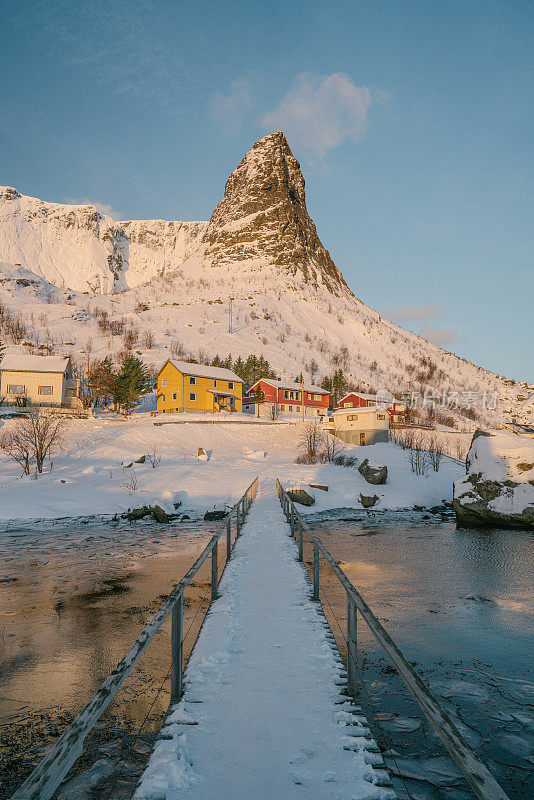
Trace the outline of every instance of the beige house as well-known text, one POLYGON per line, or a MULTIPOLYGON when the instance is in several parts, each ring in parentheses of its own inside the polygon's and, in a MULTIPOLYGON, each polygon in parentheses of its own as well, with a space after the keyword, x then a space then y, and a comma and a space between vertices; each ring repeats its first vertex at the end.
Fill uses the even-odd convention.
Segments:
POLYGON ((352 445, 370 445, 380 442, 387 442, 389 438, 389 415, 387 409, 381 409, 371 406, 348 409, 344 408, 336 410, 331 417, 328 425, 335 436, 352 445))
POLYGON ((79 407, 79 381, 73 378, 71 362, 69 357, 21 354, 7 354, 0 363, 0 403, 22 407, 31 406, 62 407, 79 407))

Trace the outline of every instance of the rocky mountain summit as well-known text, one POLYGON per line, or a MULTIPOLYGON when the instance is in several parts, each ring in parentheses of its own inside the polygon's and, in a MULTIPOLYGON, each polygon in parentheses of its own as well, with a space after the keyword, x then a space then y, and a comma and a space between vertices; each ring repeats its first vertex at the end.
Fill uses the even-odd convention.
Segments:
POLYGON ((343 277, 319 239, 314 223, 307 211, 305 196, 305 182, 298 162, 293 155, 283 133, 278 131, 261 138, 245 156, 226 182, 224 198, 214 210, 203 240, 208 245, 204 256, 217 265, 243 264, 252 260, 274 265, 294 275, 300 273, 305 282, 317 286, 322 285, 334 293, 347 288, 343 277))

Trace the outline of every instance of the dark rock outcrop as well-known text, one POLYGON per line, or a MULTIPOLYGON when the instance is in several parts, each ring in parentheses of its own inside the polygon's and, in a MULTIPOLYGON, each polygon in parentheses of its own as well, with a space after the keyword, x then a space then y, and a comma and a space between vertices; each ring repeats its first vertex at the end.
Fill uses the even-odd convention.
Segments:
POLYGON ((379 499, 378 495, 369 496, 365 496, 361 494, 359 500, 361 504, 364 508, 370 508, 376 505, 379 499))
POLYGON ((307 506, 312 506, 315 502, 315 498, 303 489, 289 489, 286 493, 291 500, 296 503, 307 506))

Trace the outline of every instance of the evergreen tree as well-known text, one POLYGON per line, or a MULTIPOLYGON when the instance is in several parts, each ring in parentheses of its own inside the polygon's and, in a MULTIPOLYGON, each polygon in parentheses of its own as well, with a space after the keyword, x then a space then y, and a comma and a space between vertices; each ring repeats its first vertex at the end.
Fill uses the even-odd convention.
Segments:
POLYGON ((114 401, 119 407, 126 417, 139 402, 140 396, 149 390, 149 380, 146 367, 140 359, 129 355, 124 361, 120 372, 115 379, 114 388, 114 401))
POLYGON ((218 353, 213 359, 211 362, 211 365, 217 367, 223 367, 223 363, 219 356, 218 357, 218 353))
POLYGON ((102 361, 93 361, 89 377, 89 388, 90 402, 97 398, 104 402, 114 397, 115 393, 115 382, 117 378, 117 374, 114 369, 110 357, 106 356, 102 361))
POLYGON ((236 375, 243 380, 245 379, 245 363, 240 355, 235 361, 232 368, 236 375))
POLYGON ((341 399, 346 393, 348 384, 341 368, 335 371, 332 381, 332 397, 333 407, 337 407, 341 399))

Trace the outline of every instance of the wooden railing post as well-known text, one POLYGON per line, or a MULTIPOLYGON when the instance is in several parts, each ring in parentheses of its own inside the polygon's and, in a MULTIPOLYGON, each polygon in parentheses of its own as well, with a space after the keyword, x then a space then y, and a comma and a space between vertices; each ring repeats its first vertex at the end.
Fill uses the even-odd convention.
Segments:
POLYGON ((298 526, 298 561, 303 563, 303 527, 301 522, 299 519, 298 526))
POLYGON ((238 502, 236 509, 236 535, 239 535, 240 529, 240 509, 239 504, 238 502))
POLYGON ((318 602, 319 598, 319 549, 318 545, 315 541, 314 544, 313 573, 313 600, 318 602))
POLYGON ((172 609, 171 628, 171 702, 176 702, 182 697, 182 679, 183 675, 182 668, 182 649, 183 627, 183 593, 181 593, 172 609))
POLYGON ((229 517, 227 521, 226 528, 226 558, 228 562, 231 556, 232 545, 231 538, 231 517, 229 517))
POLYGON ((218 596, 218 541, 216 541, 213 547, 212 552, 211 579, 211 600, 214 601, 218 596))
POLYGON ((353 601, 347 593, 347 680, 349 693, 354 696, 357 694, 357 608, 353 601))

